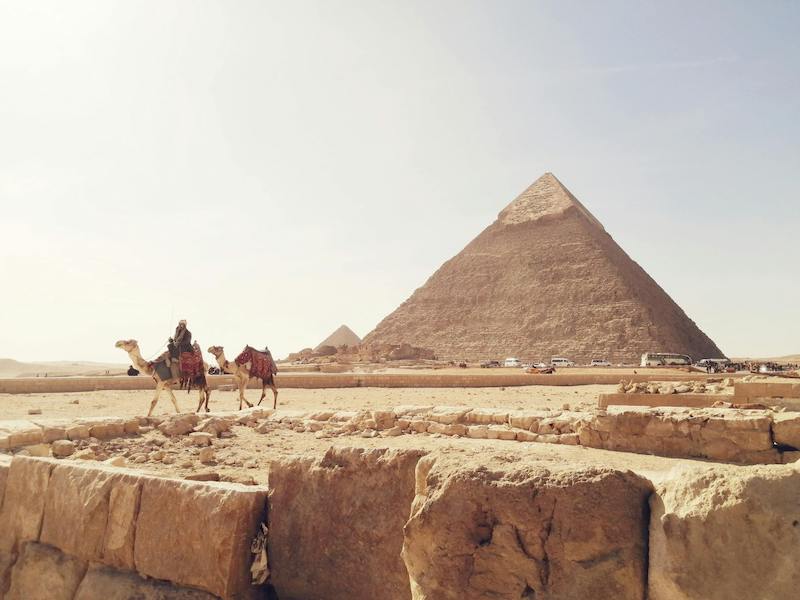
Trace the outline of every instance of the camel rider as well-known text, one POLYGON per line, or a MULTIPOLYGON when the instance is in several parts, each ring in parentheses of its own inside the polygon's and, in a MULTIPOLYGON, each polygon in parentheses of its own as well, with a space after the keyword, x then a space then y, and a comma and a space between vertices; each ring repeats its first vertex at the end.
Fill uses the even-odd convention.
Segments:
POLYGON ((168 347, 171 358, 178 358, 182 352, 192 352, 192 333, 188 330, 186 320, 180 320, 176 328, 174 336, 169 339, 168 347))

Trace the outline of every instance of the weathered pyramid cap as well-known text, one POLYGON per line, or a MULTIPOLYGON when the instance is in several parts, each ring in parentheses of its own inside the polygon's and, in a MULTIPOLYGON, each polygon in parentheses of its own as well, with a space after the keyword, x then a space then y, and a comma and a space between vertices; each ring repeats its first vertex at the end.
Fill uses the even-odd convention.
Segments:
POLYGON ((593 224, 603 230, 602 225, 552 173, 546 172, 511 202, 498 216, 499 221, 504 224, 511 225, 538 220, 543 218, 561 215, 572 208, 576 209, 593 224))

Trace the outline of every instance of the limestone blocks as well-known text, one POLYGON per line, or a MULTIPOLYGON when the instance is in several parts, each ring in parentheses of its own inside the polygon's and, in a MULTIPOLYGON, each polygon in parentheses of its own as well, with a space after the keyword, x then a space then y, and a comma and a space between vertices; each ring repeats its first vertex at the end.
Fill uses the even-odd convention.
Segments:
POLYGON ((381 449, 331 448, 321 459, 302 458, 273 462, 270 467, 269 554, 272 582, 279 597, 325 600, 333 598, 346 598, 350 600, 407 600, 410 596, 409 580, 400 553, 403 543, 403 530, 414 494, 415 467, 423 452, 381 449))
POLYGON ((651 489, 649 482, 630 473, 596 468, 551 469, 537 464, 513 465, 494 463, 491 458, 473 465, 458 457, 438 454, 422 458, 416 471, 416 495, 405 531, 403 556, 411 581, 412 599, 464 599, 575 598, 612 599, 645 597, 647 502, 651 489))
POLYGON ((224 483, 207 484, 159 478, 96 464, 15 457, 8 468, 0 462, 0 597, 11 588, 11 597, 28 598, 74 597, 93 598, 92 591, 117 576, 116 571, 129 573, 121 589, 143 589, 141 598, 208 598, 210 594, 223 598, 249 598, 258 591, 250 585, 250 544, 266 517, 266 488, 224 483), (168 596, 134 578, 133 573, 205 591, 209 594, 168 596), (40 596, 29 573, 46 566, 55 579, 66 581, 49 595, 40 596), (93 575, 99 582, 85 583, 84 576, 88 563, 114 570, 93 575))
POLYGON ((794 598, 800 586, 800 574, 795 561, 800 551, 800 471, 791 466, 767 466, 737 467, 720 465, 682 472, 659 484, 651 498, 649 596, 650 600, 729 600, 733 598, 794 598))

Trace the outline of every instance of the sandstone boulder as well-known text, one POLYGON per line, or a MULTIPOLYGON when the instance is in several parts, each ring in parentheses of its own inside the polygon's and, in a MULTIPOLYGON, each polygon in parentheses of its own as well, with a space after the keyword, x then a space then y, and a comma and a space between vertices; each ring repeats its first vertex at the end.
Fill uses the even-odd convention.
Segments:
POLYGON ((414 494, 414 469, 423 452, 380 449, 331 448, 322 459, 298 459, 275 462, 270 466, 269 557, 273 583, 279 598, 313 600, 345 598, 349 600, 408 600, 410 594, 408 576, 400 556, 403 540, 403 529, 414 494))
POLYGON ((27 541, 22 547, 20 554, 11 572, 10 588, 5 597, 6 600, 73 600, 76 591, 86 571, 86 563, 78 558, 70 557, 47 545, 27 541))
POLYGON ((795 598, 800 585, 800 572, 796 565, 796 558, 800 553, 800 471, 792 466, 761 466, 747 467, 716 466, 685 471, 660 484, 651 500, 649 599, 654 600, 729 600, 735 598, 795 598))
POLYGON ((472 463, 461 457, 429 455, 417 465, 416 495, 405 531, 403 555, 411 580, 412 598, 446 600, 510 599, 642 599, 645 594, 647 499, 651 491, 650 483, 629 472, 580 467, 556 469, 533 462, 512 464, 486 455, 472 463))
POLYGON ((64 458, 71 455, 75 452, 75 446, 74 442, 67 440, 57 440, 53 442, 51 448, 53 456, 57 458, 64 458))
POLYGON ((192 431, 199 421, 197 414, 192 413, 190 414, 182 414, 171 416, 158 425, 158 428, 164 435, 171 436, 185 435, 192 431))

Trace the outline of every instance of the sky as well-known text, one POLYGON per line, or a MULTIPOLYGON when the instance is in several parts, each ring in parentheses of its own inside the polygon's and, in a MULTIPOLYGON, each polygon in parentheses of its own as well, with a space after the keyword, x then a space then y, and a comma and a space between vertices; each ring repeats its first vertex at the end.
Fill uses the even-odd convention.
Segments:
POLYGON ((705 332, 730 356, 774 356, 800 352, 798 237, 800 231, 800 4, 795 2, 499 1, 227 1, 0 0, 0 357, 30 360, 128 361, 113 342, 135 337, 146 357, 158 353, 182 317, 203 347, 222 344, 233 354, 246 344, 269 345, 276 357, 315 345, 344 322, 362 337, 491 222, 512 199, 545 171, 552 171, 705 332))

